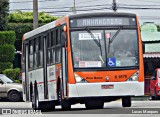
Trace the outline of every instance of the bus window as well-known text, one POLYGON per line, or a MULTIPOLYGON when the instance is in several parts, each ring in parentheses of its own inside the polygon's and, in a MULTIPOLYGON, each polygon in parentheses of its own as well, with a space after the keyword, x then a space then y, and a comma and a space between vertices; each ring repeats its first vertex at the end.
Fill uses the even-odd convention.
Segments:
POLYGON ((35 47, 34 60, 34 68, 38 68, 38 62, 39 64, 38 60, 39 56, 38 58, 39 45, 39 41, 37 37, 35 40, 35 47))
POLYGON ((51 34, 51 45, 52 47, 56 45, 56 31, 54 29, 51 34))
POLYGON ((59 45, 60 43, 60 30, 58 29, 56 29, 56 45, 59 45))
POLYGON ((40 45, 39 48, 39 67, 42 67, 43 65, 43 39, 40 35, 39 39, 40 43, 38 44, 40 45))
POLYGON ((55 49, 54 48, 50 51, 52 52, 51 63, 54 64, 55 62, 55 49))
POLYGON ((47 63, 49 66, 51 59, 50 61, 51 57, 51 51, 50 53, 51 46, 51 42, 50 33, 48 33, 46 39, 47 37, 47 63))
POLYGON ((73 57, 74 67, 79 68, 86 67, 105 67, 106 62, 105 64, 106 57, 105 52, 104 35, 103 30, 96 30, 92 31, 91 29, 91 31, 94 36, 94 38, 90 35, 87 31, 77 31, 71 32, 72 46, 73 57), (96 44, 94 39, 95 37, 96 39, 100 45, 99 47, 97 44, 96 44))
POLYGON ((30 70, 33 69, 33 58, 34 46, 33 47, 34 43, 34 40, 33 40, 29 42, 29 68, 30 70))
POLYGON ((55 57, 57 57, 55 59, 56 63, 60 63, 61 57, 61 51, 60 47, 57 47, 56 49, 56 53, 55 57))

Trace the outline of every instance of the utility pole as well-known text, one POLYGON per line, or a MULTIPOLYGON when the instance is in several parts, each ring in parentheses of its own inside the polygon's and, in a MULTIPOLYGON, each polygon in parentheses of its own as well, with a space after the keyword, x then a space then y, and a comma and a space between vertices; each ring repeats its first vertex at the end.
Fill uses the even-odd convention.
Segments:
POLYGON ((117 5, 116 0, 113 0, 112 7, 113 11, 116 12, 117 10, 117 5))
POLYGON ((38 0, 33 0, 33 29, 39 28, 38 27, 38 0))
POLYGON ((76 9, 75 0, 74 1, 73 12, 75 15, 76 13, 76 9))

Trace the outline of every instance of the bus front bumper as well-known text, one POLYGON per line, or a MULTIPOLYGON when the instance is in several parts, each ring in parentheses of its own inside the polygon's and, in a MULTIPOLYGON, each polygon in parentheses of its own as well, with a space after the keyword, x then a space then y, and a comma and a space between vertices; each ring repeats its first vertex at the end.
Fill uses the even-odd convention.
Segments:
POLYGON ((132 82, 113 82, 97 83, 83 83, 69 84, 68 87, 69 88, 68 92, 69 94, 69 98, 76 97, 90 97, 103 96, 107 96, 105 97, 110 96, 140 96, 144 95, 144 82, 130 81, 132 82))

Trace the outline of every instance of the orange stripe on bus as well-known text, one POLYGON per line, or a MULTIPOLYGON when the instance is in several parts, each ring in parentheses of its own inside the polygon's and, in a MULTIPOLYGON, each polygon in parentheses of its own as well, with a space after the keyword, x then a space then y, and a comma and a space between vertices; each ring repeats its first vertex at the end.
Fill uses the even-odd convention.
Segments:
POLYGON ((139 82, 144 82, 144 67, 143 56, 142 45, 142 41, 140 31, 140 26, 138 21, 138 17, 136 16, 137 23, 138 29, 138 35, 139 49, 139 74, 140 74, 139 78, 139 82))
POLYGON ((73 73, 73 66, 72 62, 71 49, 71 44, 70 39, 71 41, 70 37, 69 28, 69 18, 67 17, 66 21, 67 19, 67 28, 68 42, 68 83, 73 84, 75 84, 75 81, 73 73))

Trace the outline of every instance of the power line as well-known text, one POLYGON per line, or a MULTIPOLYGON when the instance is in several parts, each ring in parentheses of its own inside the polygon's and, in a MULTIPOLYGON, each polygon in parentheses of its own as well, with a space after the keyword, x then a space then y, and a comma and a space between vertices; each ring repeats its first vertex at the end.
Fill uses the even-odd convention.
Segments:
POLYGON ((158 7, 151 7, 153 8, 149 7, 119 7, 117 8, 125 9, 129 9, 142 10, 160 10, 160 8, 158 7))
MULTIPOLYGON (((79 10, 75 10, 78 11, 87 11, 100 10, 111 10, 113 8, 108 8, 104 7, 106 8, 95 9, 97 8, 93 9, 89 9, 79 10)), ((48 11, 45 13, 53 13, 66 12, 70 12, 72 11, 67 11, 62 10, 58 11, 48 11)))
POLYGON ((160 6, 160 5, 150 4, 152 5, 143 5, 145 4, 141 5, 129 4, 119 4, 117 5, 121 5, 124 6, 122 5, 127 6, 160 6))
MULTIPOLYGON (((33 0, 31 1, 23 1, 11 2, 9 3, 33 3, 33 0)), ((51 1, 49 2, 56 1, 60 1, 58 0, 42 0, 37 2, 44 2, 51 1)))
POLYGON ((156 3, 160 3, 160 2, 155 1, 151 0, 153 1, 149 0, 136 0, 139 1, 147 2, 156 3))
MULTIPOLYGON (((99 5, 95 5, 91 6, 92 5, 88 6, 89 5, 83 6, 79 6, 75 8, 81 8, 88 7, 86 8, 95 7, 99 7, 104 6, 102 7, 107 6, 112 6, 109 4, 102 4, 104 5, 100 4, 99 5)), ((39 10, 52 9, 57 9, 55 10, 59 9, 63 9, 70 8, 72 7, 53 7, 55 8, 51 7, 46 8, 48 7, 44 8, 46 7, 41 7, 43 8, 39 8, 39 10)), ((34 10, 32 9, 18 9, 21 10, 34 10)), ((18 10, 16 9, 11 9, 13 10, 9 10, 11 11, 18 10)))

